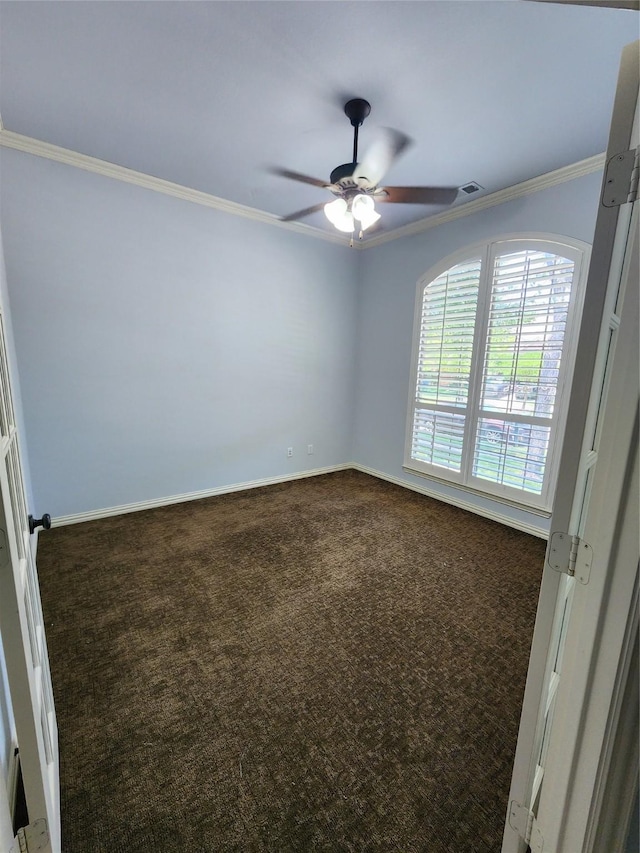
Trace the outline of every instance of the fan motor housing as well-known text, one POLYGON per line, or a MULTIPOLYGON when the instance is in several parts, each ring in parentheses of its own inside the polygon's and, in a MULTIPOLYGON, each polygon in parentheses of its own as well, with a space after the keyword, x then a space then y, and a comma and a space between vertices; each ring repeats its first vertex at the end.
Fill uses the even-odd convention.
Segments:
POLYGON ((345 178, 350 178, 353 174, 358 163, 351 162, 353 163, 347 163, 336 167, 330 174, 330 182, 335 185, 345 178))

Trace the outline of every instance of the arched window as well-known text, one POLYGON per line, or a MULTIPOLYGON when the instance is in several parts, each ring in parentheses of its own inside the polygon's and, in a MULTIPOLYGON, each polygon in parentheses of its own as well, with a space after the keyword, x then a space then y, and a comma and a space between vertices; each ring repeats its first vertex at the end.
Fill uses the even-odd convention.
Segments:
POLYGON ((580 242, 522 236, 476 246, 428 273, 418 284, 412 377, 404 468, 451 482, 510 502, 549 510, 554 492, 559 442, 565 418, 582 284, 586 274, 588 247, 580 242))

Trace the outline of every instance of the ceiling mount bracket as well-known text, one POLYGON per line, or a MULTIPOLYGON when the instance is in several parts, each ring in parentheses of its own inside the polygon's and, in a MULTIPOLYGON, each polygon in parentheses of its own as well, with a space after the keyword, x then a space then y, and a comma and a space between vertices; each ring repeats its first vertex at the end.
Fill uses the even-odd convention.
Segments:
POLYGON ((371 106, 369 102, 360 98, 356 98, 348 101, 344 107, 344 112, 350 120, 352 126, 357 127, 363 124, 364 120, 371 112, 371 106))

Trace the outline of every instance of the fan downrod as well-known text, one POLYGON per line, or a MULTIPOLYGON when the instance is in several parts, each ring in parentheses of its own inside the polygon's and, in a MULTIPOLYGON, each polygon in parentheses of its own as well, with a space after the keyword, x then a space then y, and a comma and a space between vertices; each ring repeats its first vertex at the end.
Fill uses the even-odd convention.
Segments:
POLYGON ((363 124, 364 120, 371 112, 371 106, 369 102, 360 98, 356 98, 348 101, 344 107, 344 111, 351 123, 352 127, 357 127, 363 124))
POLYGON ((371 112, 371 106, 369 102, 361 98, 355 98, 348 101, 344 106, 344 111, 354 129, 353 151, 352 162, 340 165, 331 172, 330 179, 331 184, 339 184, 341 180, 352 176, 357 164, 358 144, 358 129, 363 124, 364 120, 371 112))

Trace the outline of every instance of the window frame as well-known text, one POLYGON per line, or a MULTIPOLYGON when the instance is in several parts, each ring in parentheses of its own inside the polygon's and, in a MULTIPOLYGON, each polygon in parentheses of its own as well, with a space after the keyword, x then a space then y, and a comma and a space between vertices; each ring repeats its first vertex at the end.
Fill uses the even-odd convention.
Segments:
POLYGON ((557 234, 533 232, 503 235, 471 244, 449 255, 428 269, 417 281, 412 338, 412 348, 403 469, 408 473, 428 478, 509 505, 546 515, 550 512, 557 479, 560 453, 565 426, 591 248, 586 242, 557 234), (537 494, 486 480, 473 475, 473 462, 477 424, 480 418, 501 413, 483 413, 481 406, 482 381, 496 256, 527 249, 548 252, 566 257, 575 263, 571 294, 567 308, 567 315, 557 387, 552 418, 544 418, 545 425, 551 427, 541 493, 537 494), (458 410, 465 418, 461 471, 457 472, 412 458, 414 414, 417 406, 416 394, 421 336, 421 325, 424 295, 426 287, 452 268, 479 258, 481 265, 469 380, 469 391, 466 407, 458 410))

